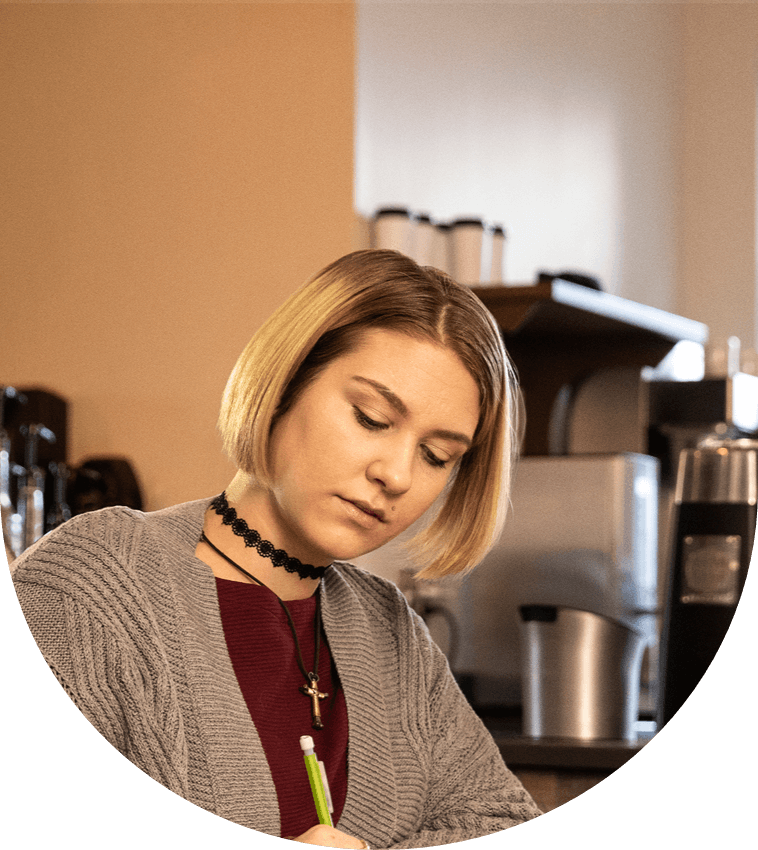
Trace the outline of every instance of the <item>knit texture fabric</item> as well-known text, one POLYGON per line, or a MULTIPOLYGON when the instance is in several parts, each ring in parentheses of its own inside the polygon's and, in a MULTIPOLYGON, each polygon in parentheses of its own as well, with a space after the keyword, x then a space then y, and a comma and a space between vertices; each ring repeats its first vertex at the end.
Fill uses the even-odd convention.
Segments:
MULTIPOLYGON (((200 500, 147 514, 120 507, 79 515, 41 539, 15 562, 13 576, 21 606, 41 651, 65 689, 88 719, 118 750, 153 778, 197 805, 244 826, 273 835, 281 834, 277 797, 265 754, 234 673, 225 642, 213 572, 194 555, 209 500, 200 500)), ((377 848, 423 847, 456 842, 499 831, 537 816, 540 812, 517 778, 506 768, 495 743, 458 688, 445 658, 395 585, 364 570, 341 562, 328 569, 321 586, 323 625, 347 701, 349 736, 347 797, 337 827, 377 848)))

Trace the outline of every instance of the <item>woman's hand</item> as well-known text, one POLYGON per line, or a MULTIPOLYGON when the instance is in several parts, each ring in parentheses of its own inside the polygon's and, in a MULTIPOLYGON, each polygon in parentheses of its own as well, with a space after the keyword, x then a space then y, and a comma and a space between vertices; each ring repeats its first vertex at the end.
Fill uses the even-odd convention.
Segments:
POLYGON ((298 842, 327 847, 344 848, 348 848, 348 850, 359 850, 367 846, 365 842, 328 825, 318 824, 308 830, 300 836, 296 838, 290 839, 298 842))

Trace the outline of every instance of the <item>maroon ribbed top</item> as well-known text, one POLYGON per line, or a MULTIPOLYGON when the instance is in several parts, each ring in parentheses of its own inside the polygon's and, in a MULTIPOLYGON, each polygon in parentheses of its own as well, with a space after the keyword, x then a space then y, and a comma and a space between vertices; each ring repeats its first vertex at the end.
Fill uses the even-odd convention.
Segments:
MULTIPOLYGON (((318 822, 299 739, 304 734, 314 739, 316 755, 325 765, 334 806, 333 821, 336 825, 344 805, 347 787, 348 720, 344 694, 338 683, 325 636, 322 630, 318 673, 320 690, 330 695, 320 703, 325 729, 316 732, 311 725, 311 699, 298 691, 305 682, 297 663, 295 644, 286 616, 274 594, 261 586, 216 578, 222 623, 231 662, 266 755, 278 796, 282 837, 297 837, 318 822)), ((286 602, 296 629, 306 670, 311 672, 314 658, 314 625, 316 596, 306 599, 286 602)))

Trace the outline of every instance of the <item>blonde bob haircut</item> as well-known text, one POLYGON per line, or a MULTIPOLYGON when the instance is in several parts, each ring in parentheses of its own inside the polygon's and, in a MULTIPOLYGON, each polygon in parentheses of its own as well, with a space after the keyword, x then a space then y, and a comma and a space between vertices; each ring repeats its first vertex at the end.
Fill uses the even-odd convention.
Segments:
POLYGON ((294 405, 302 391, 331 361, 352 351, 367 328, 385 328, 446 347, 455 353, 474 378, 480 393, 480 415, 472 446, 465 452, 429 520, 408 545, 424 579, 465 572, 479 563, 498 538, 505 517, 516 450, 516 380, 495 321, 473 292, 432 267, 422 267, 401 253, 385 250, 356 251, 330 264, 294 294, 261 326, 238 359, 225 389, 218 425, 227 455, 262 486, 270 487, 269 436, 276 421, 294 405))

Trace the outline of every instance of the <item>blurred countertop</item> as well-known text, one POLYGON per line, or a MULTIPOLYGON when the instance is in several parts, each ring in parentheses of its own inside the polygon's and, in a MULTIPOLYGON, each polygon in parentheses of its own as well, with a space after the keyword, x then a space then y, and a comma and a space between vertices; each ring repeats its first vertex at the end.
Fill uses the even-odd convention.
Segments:
POLYGON ((638 722, 636 740, 587 740, 563 738, 534 738, 521 735, 521 718, 516 714, 489 713, 480 710, 479 715, 495 740, 508 767, 612 772, 620 767, 642 749, 655 734, 655 723, 651 721, 638 722))

